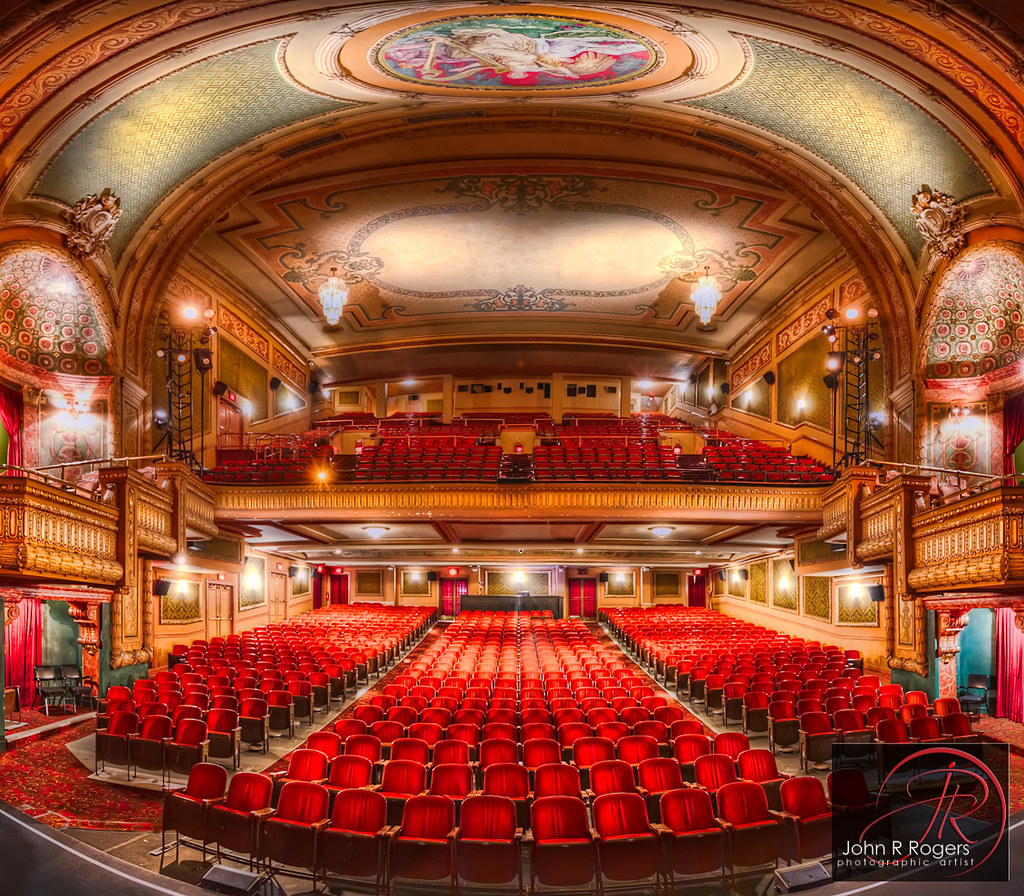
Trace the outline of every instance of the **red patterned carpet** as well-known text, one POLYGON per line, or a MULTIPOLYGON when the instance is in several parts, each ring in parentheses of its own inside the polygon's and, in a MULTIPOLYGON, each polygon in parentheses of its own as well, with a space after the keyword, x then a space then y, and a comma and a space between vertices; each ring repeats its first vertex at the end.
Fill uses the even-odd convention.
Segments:
POLYGON ((50 736, 18 745, 0 757, 0 798, 26 813, 55 828, 71 827, 133 831, 159 829, 162 801, 160 797, 135 790, 88 780, 89 771, 81 765, 67 748, 68 743, 94 732, 96 722, 90 721, 63 729, 50 736))

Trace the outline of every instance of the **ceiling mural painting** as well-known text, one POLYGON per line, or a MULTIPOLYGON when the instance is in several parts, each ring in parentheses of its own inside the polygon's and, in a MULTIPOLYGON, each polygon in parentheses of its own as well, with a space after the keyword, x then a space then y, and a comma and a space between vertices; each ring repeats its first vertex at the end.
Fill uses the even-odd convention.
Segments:
POLYGON ((926 375, 936 379, 977 377, 1018 363, 1024 348, 1024 246, 1005 242, 994 242, 970 249, 952 265, 936 291, 936 297, 927 350, 926 375))
POLYGON ((373 86, 448 95, 494 95, 586 93, 609 93, 625 88, 640 89, 680 78, 693 63, 693 54, 681 39, 638 21, 602 13, 559 10, 551 7, 523 5, 512 11, 498 6, 446 11, 444 15, 424 13, 384 23, 359 34, 342 48, 339 61, 344 71, 373 86))
POLYGON ((95 310, 98 299, 68 260, 46 248, 17 248, 0 257, 0 342, 10 347, 9 351, 17 359, 46 371, 66 374, 95 376, 109 372, 108 349, 104 329, 95 310))
POLYGON ((403 319, 453 318, 493 313, 554 312, 639 321, 673 329, 691 311, 690 286, 709 267, 724 294, 720 314, 727 317, 731 305, 745 300, 755 285, 814 237, 814 232, 786 219, 793 205, 766 191, 704 182, 674 182, 582 174, 483 172, 346 190, 327 185, 314 192, 264 198, 258 216, 273 223, 225 235, 291 287, 312 314, 319 314, 316 290, 334 267, 350 284, 349 304, 357 306, 368 327, 403 319))

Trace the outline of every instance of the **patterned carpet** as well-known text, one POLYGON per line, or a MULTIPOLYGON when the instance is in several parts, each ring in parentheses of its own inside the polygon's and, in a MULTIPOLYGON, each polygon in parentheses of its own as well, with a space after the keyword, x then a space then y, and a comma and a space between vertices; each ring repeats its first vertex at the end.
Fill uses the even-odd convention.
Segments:
MULTIPOLYGON (((163 798, 150 792, 87 779, 91 771, 77 761, 66 745, 95 732, 95 721, 91 720, 62 729, 39 739, 16 742, 8 752, 0 756, 0 798, 18 809, 52 827, 131 831, 160 830, 163 798)), ((439 636, 444 626, 433 628, 406 657, 372 686, 371 691, 383 687, 439 636)), ((48 720, 43 714, 26 710, 24 720, 34 726, 57 720, 55 715, 48 720)), ((270 767, 275 770, 286 768, 286 758, 270 767)), ((342 711, 341 716, 350 715, 354 708, 354 701, 342 711)))

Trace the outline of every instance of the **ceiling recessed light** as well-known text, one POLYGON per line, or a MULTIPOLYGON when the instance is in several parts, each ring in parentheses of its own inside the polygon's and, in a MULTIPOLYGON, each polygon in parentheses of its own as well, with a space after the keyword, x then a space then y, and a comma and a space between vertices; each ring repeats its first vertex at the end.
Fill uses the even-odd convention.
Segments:
POLYGON ((646 390, 651 388, 653 384, 650 380, 642 380, 637 384, 640 389, 646 390))
POLYGON ((388 527, 380 526, 366 526, 362 529, 368 536, 374 539, 378 539, 385 535, 389 531, 388 527))
POLYGON ((650 527, 650 532, 655 536, 659 538, 664 538, 671 534, 674 530, 675 527, 664 525, 650 527))

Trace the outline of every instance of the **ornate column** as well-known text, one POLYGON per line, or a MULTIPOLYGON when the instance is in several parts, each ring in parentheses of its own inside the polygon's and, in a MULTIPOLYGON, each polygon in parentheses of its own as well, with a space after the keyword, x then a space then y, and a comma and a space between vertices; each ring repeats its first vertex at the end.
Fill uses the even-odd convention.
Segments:
POLYGON ((970 607, 964 606, 937 609, 937 697, 955 697, 957 693, 957 655, 960 651, 959 636, 968 623, 970 607))
POLYGON ((100 685, 100 665, 99 658, 101 643, 100 637, 101 623, 101 604, 106 601, 92 597, 83 599, 68 599, 69 612, 72 619, 76 621, 79 627, 79 636, 78 641, 83 650, 82 667, 82 674, 91 678, 100 685))

